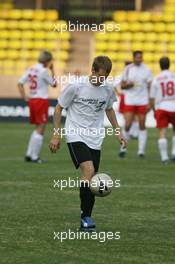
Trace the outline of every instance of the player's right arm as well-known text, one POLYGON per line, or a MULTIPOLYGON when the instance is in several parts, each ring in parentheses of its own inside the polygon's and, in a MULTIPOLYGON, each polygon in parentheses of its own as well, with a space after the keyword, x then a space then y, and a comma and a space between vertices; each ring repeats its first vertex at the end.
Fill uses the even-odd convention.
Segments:
POLYGON ((49 146, 51 152, 56 153, 60 146, 61 134, 61 113, 63 108, 66 109, 70 106, 76 94, 77 88, 75 85, 69 84, 62 92, 59 97, 57 106, 56 106, 53 118, 53 126, 54 126, 51 140, 49 146))
POLYGON ((18 89, 21 96, 24 100, 24 101, 28 102, 29 100, 28 96, 26 95, 24 86, 26 82, 27 84, 28 80, 28 72, 27 72, 19 79, 18 84, 18 89))

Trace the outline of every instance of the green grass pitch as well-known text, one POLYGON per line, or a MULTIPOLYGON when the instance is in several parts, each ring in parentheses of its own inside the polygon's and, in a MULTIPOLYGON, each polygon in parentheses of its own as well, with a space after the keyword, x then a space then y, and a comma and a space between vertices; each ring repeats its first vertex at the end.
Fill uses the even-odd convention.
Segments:
MULTIPOLYGON (((74 168, 69 157, 66 144, 62 143, 61 150, 55 155, 50 153, 48 147, 51 125, 48 126, 41 157, 49 162, 42 164, 28 164, 23 161, 24 154, 29 136, 32 130, 28 124, 14 123, 0 123, 0 251, 0 264, 7 264, 90 264, 111 264, 115 263, 122 264, 175 264, 175 163, 164 167, 160 163, 157 147, 157 131, 149 128, 149 134, 146 159, 142 160, 138 159, 136 154, 137 148, 136 140, 129 143, 129 151, 126 159, 120 160, 118 156, 119 144, 114 137, 106 137, 103 147, 100 171, 110 174, 113 179, 120 179, 121 187, 113 190, 110 196, 103 198, 97 198, 94 210, 93 217, 97 225, 97 231, 120 231, 121 240, 111 240, 101 243, 97 240, 66 240, 61 243, 58 239, 54 240, 54 232, 66 231, 70 229, 76 231, 79 226, 79 192, 77 188, 61 191, 53 186, 53 180, 75 178, 80 174, 74 168)), ((171 134, 169 130, 169 138, 171 134)))

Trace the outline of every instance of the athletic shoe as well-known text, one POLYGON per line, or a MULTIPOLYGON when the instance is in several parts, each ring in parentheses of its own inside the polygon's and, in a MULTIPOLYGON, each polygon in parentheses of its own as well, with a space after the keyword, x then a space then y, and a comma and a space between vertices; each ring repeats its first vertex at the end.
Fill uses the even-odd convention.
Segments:
POLYGON ((80 231, 91 232, 95 231, 95 228, 96 226, 91 217, 83 217, 85 218, 81 218, 80 229, 80 231))
POLYGON ((126 148, 122 148, 121 146, 120 150, 119 155, 120 158, 124 158, 126 155, 127 149, 126 148))
POLYGON ((175 162, 175 156, 173 156, 171 160, 174 162, 175 162))
POLYGON ((45 163, 46 162, 41 159, 39 158, 35 160, 31 160, 31 162, 41 164, 41 163, 45 163))
POLYGON ((145 156, 143 153, 139 153, 141 154, 138 154, 139 158, 143 159, 145 156))
POLYGON ((27 162, 31 162, 32 160, 30 156, 25 156, 25 159, 23 159, 27 162))
POLYGON ((168 165, 169 161, 170 160, 163 160, 161 161, 162 165, 168 165))

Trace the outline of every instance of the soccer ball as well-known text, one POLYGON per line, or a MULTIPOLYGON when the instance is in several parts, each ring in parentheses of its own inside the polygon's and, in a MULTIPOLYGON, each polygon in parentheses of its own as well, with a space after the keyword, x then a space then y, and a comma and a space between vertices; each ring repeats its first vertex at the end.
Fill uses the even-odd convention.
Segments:
POLYGON ((90 188, 92 193, 97 196, 102 197, 109 195, 111 192, 113 184, 113 182, 110 176, 104 173, 100 173, 93 176, 90 182, 90 188))

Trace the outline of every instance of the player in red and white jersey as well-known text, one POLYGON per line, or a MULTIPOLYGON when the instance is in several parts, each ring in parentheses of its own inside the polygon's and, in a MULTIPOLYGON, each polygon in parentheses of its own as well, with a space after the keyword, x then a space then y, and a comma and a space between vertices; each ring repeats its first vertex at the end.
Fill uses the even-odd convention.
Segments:
POLYGON ((170 61, 168 57, 163 57, 160 59, 160 63, 161 73, 155 77, 153 81, 151 86, 150 97, 151 104, 153 108, 155 111, 155 115, 157 126, 159 130, 159 135, 158 144, 162 162, 166 164, 169 159, 168 152, 168 141, 166 137, 166 130, 169 124, 172 124, 173 128, 172 149, 172 158, 175 162, 175 73, 171 72, 169 69, 170 65, 170 61))
POLYGON ((33 132, 30 138, 26 154, 25 161, 31 161, 41 163, 42 161, 39 156, 42 145, 44 132, 48 119, 48 109, 49 105, 48 96, 48 89, 49 85, 53 87, 57 86, 54 76, 53 58, 52 54, 48 51, 44 50, 40 54, 38 61, 39 62, 27 70, 18 82, 19 91, 22 97, 29 105, 30 119, 30 123, 36 125, 36 129, 33 132), (26 95, 24 86, 28 82, 30 90, 30 94, 29 99, 27 95, 26 95), (51 74, 52 75, 48 74, 50 69, 51 74))
MULTIPOLYGON (((133 54, 133 63, 125 67, 122 77, 121 88, 125 90, 125 110, 124 108, 125 116, 125 137, 129 140, 129 131, 136 114, 138 117, 139 126, 138 145, 138 153, 139 157, 144 157, 145 149, 147 138, 147 131, 145 125, 146 118, 146 114, 149 109, 149 90, 152 79, 152 75, 150 69, 142 62, 143 58, 142 51, 134 51, 133 54)), ((124 157, 126 150, 120 149, 120 157, 124 157)))

